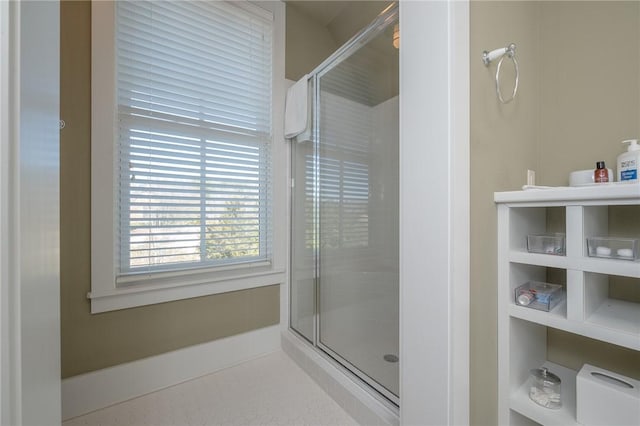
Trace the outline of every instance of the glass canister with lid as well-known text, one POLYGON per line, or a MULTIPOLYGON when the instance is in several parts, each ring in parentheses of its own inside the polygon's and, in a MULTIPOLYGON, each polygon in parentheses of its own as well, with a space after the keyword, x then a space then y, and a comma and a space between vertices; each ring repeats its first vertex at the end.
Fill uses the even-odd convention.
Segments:
POLYGON ((530 370, 529 385, 529 396, 532 401, 543 407, 551 409, 556 409, 562 407, 561 394, 561 380, 558 376, 551 372, 545 367, 530 370))

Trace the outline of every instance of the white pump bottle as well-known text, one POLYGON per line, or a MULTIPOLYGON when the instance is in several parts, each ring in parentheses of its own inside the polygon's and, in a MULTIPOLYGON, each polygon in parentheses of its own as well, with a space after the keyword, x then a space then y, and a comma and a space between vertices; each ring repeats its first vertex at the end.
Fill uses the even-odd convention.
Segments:
POLYGON ((619 155, 617 159, 617 169, 618 181, 623 182, 638 182, 640 163, 640 146, 637 139, 632 139, 623 141, 621 143, 629 143, 628 151, 619 155))

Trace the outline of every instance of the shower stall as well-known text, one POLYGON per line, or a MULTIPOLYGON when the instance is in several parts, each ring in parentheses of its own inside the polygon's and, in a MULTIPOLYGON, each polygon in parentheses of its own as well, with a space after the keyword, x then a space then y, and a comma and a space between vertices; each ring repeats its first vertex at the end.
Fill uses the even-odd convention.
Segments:
POLYGON ((399 107, 398 99, 399 32, 397 3, 379 14, 377 19, 319 66, 310 76, 312 127, 306 137, 300 137, 292 143, 292 213, 290 295, 290 327, 312 345, 395 404, 399 405, 399 107))

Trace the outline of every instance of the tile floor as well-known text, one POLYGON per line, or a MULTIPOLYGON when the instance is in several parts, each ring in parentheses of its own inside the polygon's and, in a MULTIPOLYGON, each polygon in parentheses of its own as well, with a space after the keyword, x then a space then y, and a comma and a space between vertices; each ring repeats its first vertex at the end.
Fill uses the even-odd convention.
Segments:
POLYGON ((169 425, 180 426, 205 425, 310 425, 352 426, 358 424, 283 352, 278 352, 218 372, 66 421, 62 426, 136 426, 140 425, 159 426, 169 425))

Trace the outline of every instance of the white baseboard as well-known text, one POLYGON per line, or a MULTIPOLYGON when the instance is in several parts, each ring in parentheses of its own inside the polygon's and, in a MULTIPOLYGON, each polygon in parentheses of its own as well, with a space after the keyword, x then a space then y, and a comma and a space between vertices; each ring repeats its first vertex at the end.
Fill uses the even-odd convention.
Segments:
POLYGON ((81 415, 180 383, 277 351, 281 349, 280 325, 275 325, 245 333, 139 360, 72 377, 62 381, 62 421, 81 415))

